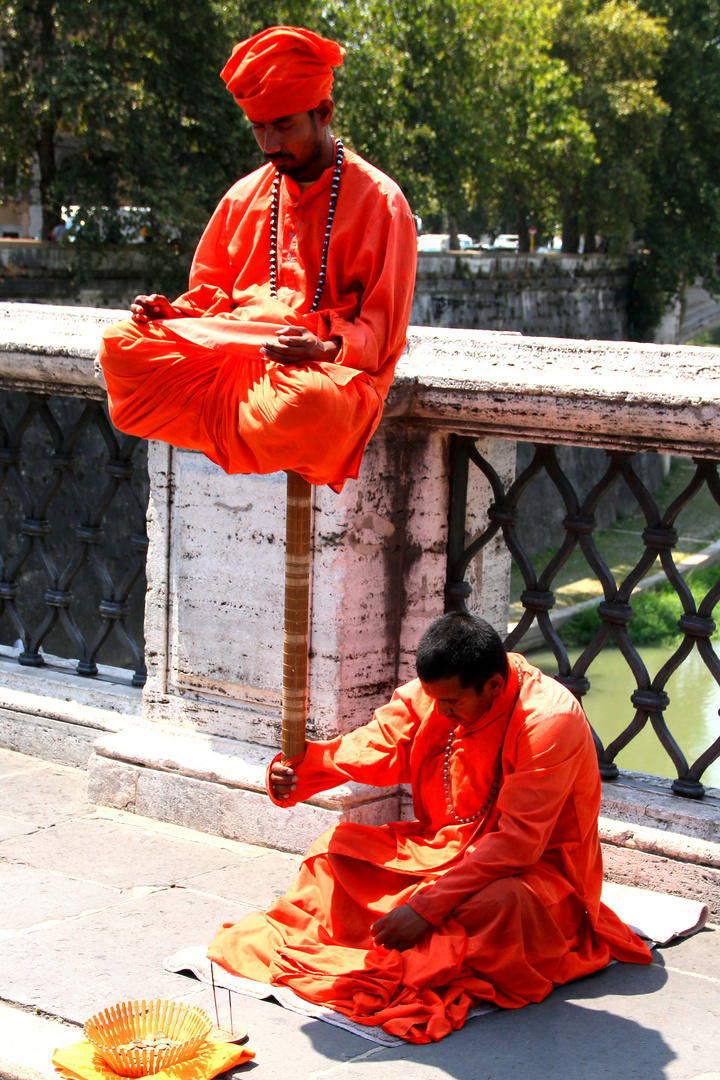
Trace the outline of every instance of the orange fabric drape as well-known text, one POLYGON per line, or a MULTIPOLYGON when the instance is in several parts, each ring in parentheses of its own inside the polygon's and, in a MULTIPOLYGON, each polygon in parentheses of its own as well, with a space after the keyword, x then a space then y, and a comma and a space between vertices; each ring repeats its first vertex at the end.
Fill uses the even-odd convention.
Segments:
POLYGON ((269 272, 271 188, 275 169, 267 165, 239 181, 222 200, 206 228, 194 258, 188 291, 173 303, 188 316, 139 326, 129 322, 115 323, 105 331, 99 357, 105 375, 111 419, 121 431, 201 451, 230 473, 263 473, 292 468, 314 484, 328 483, 338 491, 347 477, 356 477, 364 447, 377 425, 396 364, 404 346, 414 282, 416 251, 415 226, 406 202, 396 185, 353 153, 346 150, 329 250, 326 283, 318 313, 308 314, 319 275, 330 194, 331 168, 304 192, 287 176, 281 182, 278 230, 279 296, 270 297, 269 272), (322 339, 339 338, 343 345, 335 361, 283 366, 261 356, 262 341, 275 339, 275 331, 287 324, 306 327, 322 339))
POLYGON ((499 754, 503 775, 498 797, 483 820, 459 824, 447 810, 443 763, 450 728, 416 680, 399 689, 367 726, 328 742, 310 743, 296 769, 300 781, 287 806, 347 780, 384 786, 411 782, 415 819, 373 827, 347 822, 328 831, 312 846, 291 889, 265 912, 221 927, 207 954, 229 970, 260 981, 287 985, 306 998, 335 1008, 362 1024, 377 1025, 414 1043, 435 1040, 462 1025, 469 1006, 482 1000, 511 1008, 542 1000, 555 985, 599 969, 612 958, 649 964, 647 947, 600 901, 602 866, 597 832, 600 786, 595 749, 582 709, 566 690, 514 653, 506 687, 487 714, 468 728, 457 730, 450 770, 451 799, 458 817, 469 817, 480 809, 490 791, 499 754), (406 902, 436 928, 404 953, 375 946, 369 929, 375 918, 406 902), (516 703, 514 665, 519 665, 523 685, 516 703))

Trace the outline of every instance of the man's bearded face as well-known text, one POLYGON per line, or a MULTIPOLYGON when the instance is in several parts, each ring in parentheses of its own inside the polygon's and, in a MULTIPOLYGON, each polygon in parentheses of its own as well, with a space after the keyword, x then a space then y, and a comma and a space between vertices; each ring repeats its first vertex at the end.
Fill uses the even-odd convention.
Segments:
POLYGON ((317 179, 323 170, 322 159, 327 130, 318 120, 315 110, 290 115, 262 123, 252 122, 253 134, 267 162, 272 163, 279 172, 301 182, 317 179))

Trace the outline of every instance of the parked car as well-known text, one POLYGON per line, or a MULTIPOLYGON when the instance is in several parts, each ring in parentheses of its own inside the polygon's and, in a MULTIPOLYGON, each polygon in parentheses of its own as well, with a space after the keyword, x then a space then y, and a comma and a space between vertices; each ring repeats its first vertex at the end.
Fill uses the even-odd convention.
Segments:
POLYGON ((417 252, 441 252, 449 250, 449 234, 434 234, 429 233, 418 236, 417 252))
MULTIPOLYGON (((450 250, 450 238, 449 234, 431 234, 429 233, 418 236, 418 252, 441 252, 450 250)), ((468 234, 458 233, 458 240, 459 250, 464 250, 473 246, 474 242, 468 234)))
POLYGON ((519 238, 518 234, 500 234, 494 239, 493 250, 519 251, 519 238))

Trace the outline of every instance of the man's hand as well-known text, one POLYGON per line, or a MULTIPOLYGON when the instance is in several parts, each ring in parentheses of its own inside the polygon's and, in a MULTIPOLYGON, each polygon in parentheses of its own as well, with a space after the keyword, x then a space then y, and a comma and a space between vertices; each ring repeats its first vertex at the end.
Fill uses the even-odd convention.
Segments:
POLYGON ((133 321, 141 324, 156 320, 183 317, 185 313, 175 309, 164 295, 159 294, 137 295, 130 307, 133 321))
POLYGON ((273 794, 275 798, 281 800, 287 798, 290 793, 296 788, 298 779, 292 768, 279 761, 277 761, 272 764, 270 772, 270 781, 273 794))
POLYGON ((276 331, 278 342, 263 341, 262 352, 268 358, 283 364, 301 363, 312 361, 334 361, 341 347, 341 338, 334 338, 324 342, 305 328, 293 326, 287 326, 281 330, 276 331))
POLYGON ((388 949, 395 949, 403 951, 413 946, 427 933, 432 929, 432 924, 417 913, 407 903, 388 913, 372 924, 371 929, 376 945, 381 945, 388 949))

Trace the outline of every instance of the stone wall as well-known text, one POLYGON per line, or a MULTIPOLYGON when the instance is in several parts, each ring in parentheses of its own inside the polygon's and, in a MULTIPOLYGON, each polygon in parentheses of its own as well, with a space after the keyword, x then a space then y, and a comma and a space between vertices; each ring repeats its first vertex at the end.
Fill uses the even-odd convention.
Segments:
POLYGON ((603 255, 567 255, 552 253, 531 256, 511 253, 496 254, 482 252, 459 255, 426 253, 418 257, 418 273, 411 315, 411 324, 442 327, 477 328, 516 332, 539 336, 610 340, 621 340, 627 337, 626 293, 627 285, 627 260, 611 259, 603 255))
MULTIPOLYGON (((615 340, 627 335, 625 312, 626 262, 601 256, 562 256, 556 253, 536 256, 498 255, 469 253, 460 257, 444 254, 420 254, 411 323, 418 325, 519 331, 526 334, 615 340)), ((109 248, 96 253, 76 245, 0 239, 0 301, 55 303, 102 307, 127 305, 135 295, 151 287, 153 253, 141 245, 109 248)), ((180 256, 175 273, 180 281, 189 271, 189 258, 180 256)))
MULTIPOLYGON (((314 492, 309 724, 312 733, 329 738, 365 721, 395 685, 412 675, 414 649, 425 625, 444 607, 447 548, 449 443, 453 431, 474 436, 505 483, 514 473, 517 440, 720 458, 720 350, 525 338, 518 335, 414 327, 386 405, 384 418, 364 457, 359 478, 337 495, 322 487, 314 492)), ((82 706, 71 677, 50 669, 30 674, 5 663, 0 680, 0 738, 17 750, 37 746, 67 762, 68 746, 88 761, 91 800, 225 835, 300 850, 325 826, 340 818, 377 822, 398 815, 403 793, 344 785, 286 813, 274 810, 262 793, 264 766, 278 744, 280 709, 282 559, 285 485, 283 476, 228 477, 197 454, 151 443, 146 613, 149 677, 134 714, 108 705, 110 683, 81 684, 82 706)), ((0 386, 102 399, 103 389, 92 375, 99 331, 116 313, 80 309, 0 304, 0 386)), ((482 565, 474 567, 472 607, 500 627, 507 621, 509 554, 499 541, 484 551, 482 565)), ((493 492, 477 477, 465 528, 472 535, 484 523, 493 492)))
MULTIPOLYGON (((73 244, 3 239, 0 243, 0 301, 23 302, 113 308, 126 308, 134 296, 149 289, 153 254, 140 245, 114 246, 98 252, 73 244)), ((190 262, 188 257, 178 257, 180 280, 186 280, 190 262)))

